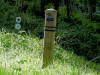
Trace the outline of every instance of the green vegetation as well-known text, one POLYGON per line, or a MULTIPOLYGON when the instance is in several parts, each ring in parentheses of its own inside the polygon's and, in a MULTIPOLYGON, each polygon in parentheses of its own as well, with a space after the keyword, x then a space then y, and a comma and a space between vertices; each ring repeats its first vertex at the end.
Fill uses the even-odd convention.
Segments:
MULTIPOLYGON (((100 41, 99 38, 100 40, 100 35, 99 33, 95 33, 93 30, 89 29, 88 29, 84 26, 77 25, 73 26, 71 26, 71 25, 64 22, 63 21, 61 25, 60 23, 58 27, 59 27, 56 34, 56 39, 57 43, 61 45, 64 49, 68 49, 69 48, 73 49, 75 53, 81 56, 85 56, 87 59, 91 60, 95 58, 100 55, 100 49, 99 45, 100 41)), ((100 60, 100 59, 97 59, 93 62, 98 62, 99 64, 100 60)))
POLYGON ((51 75, 100 75, 100 1, 98 0, 47 0, 1 0, 0 3, 0 75, 51 75), (42 47, 44 28, 44 15, 45 9, 49 9, 47 8, 54 8, 58 11, 57 22, 57 27, 55 40, 54 57, 54 64, 44 69, 41 68, 42 64, 42 47), (22 17, 21 28, 22 26, 21 31, 25 30, 26 31, 25 35, 16 33, 17 31, 15 28, 16 21, 16 17, 22 17))
POLYGON ((55 44, 54 53, 54 61, 53 65, 48 67, 44 69, 41 68, 42 62, 42 40, 39 40, 37 37, 26 34, 22 36, 22 35, 10 33, 6 33, 2 32, 3 33, 0 33, 1 36, 0 41, 0 64, 1 66, 0 71, 0 75, 12 75, 16 74, 21 75, 29 75, 27 74, 34 75, 65 75, 95 75, 99 75, 100 66, 98 63, 98 65, 92 62, 88 62, 88 61, 83 58, 85 57, 80 57, 73 53, 75 52, 68 50, 66 50, 62 49, 59 45, 55 44))

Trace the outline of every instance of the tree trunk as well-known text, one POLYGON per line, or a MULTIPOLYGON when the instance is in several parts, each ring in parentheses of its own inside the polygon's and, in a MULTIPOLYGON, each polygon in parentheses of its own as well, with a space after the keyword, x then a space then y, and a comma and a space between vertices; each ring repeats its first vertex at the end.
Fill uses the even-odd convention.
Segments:
POLYGON ((65 0, 65 4, 67 8, 67 12, 68 20, 70 20, 71 19, 70 14, 70 0, 65 0))
POLYGON ((89 8, 90 20, 93 21, 93 13, 97 12, 96 11, 96 0, 90 0, 88 1, 89 3, 89 8))
POLYGON ((58 10, 59 6, 59 1, 61 0, 56 0, 58 1, 54 0, 55 11, 56 10, 58 10))
POLYGON ((41 0, 41 17, 44 18, 45 14, 45 13, 44 10, 45 12, 44 8, 45 4, 45 0, 41 0))

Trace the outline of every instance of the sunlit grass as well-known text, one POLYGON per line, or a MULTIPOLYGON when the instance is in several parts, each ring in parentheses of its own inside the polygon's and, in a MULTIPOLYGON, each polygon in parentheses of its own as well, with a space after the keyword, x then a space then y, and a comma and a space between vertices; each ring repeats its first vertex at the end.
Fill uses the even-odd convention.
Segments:
POLYGON ((11 33, 0 33, 0 75, 15 75, 13 74, 21 75, 99 75, 100 73, 100 67, 99 63, 97 66, 97 64, 86 61, 83 57, 80 57, 74 54, 74 52, 69 51, 71 50, 66 50, 66 51, 59 46, 60 45, 55 45, 54 50, 54 61, 53 65, 46 67, 48 68, 43 69, 41 68, 42 64, 42 40, 40 40, 36 37, 35 36, 27 35, 27 34, 22 36, 22 35, 15 34, 11 33))

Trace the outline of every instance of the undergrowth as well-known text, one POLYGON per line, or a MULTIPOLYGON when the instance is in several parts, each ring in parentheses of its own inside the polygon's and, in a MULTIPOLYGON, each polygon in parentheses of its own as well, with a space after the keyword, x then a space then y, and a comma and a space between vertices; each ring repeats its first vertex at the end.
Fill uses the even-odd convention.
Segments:
POLYGON ((23 35, 12 33, 8 33, 0 32, 0 75, 99 75, 100 73, 100 65, 92 62, 88 62, 88 61, 83 58, 85 57, 80 57, 76 55, 75 54, 75 53, 69 50, 65 50, 59 46, 60 45, 55 44, 54 51, 54 61, 53 65, 51 65, 44 69, 41 68, 42 64, 42 44, 43 40, 41 40, 34 36, 25 34, 25 35, 21 36, 23 35))

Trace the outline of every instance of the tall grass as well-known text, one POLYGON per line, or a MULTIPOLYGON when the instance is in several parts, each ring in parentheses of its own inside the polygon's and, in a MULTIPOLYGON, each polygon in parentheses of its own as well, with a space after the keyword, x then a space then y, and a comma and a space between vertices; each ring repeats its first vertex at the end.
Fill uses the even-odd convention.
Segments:
POLYGON ((53 65, 51 65, 44 69, 41 68, 42 64, 42 52, 43 54, 42 47, 42 42, 44 42, 33 35, 28 35, 26 34, 22 36, 23 35, 12 33, 8 33, 0 32, 0 67, 0 75, 15 75, 13 74, 20 75, 99 75, 100 73, 100 64, 96 64, 88 61, 83 58, 85 57, 80 57, 74 54, 74 52, 72 52, 69 50, 65 50, 59 46, 60 45, 55 44, 54 51, 54 61, 53 65))

